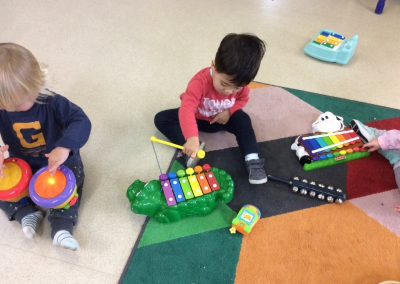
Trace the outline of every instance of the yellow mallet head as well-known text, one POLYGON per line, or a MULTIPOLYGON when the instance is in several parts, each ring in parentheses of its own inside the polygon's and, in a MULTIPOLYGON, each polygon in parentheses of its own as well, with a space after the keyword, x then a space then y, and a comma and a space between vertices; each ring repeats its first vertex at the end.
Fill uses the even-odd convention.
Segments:
POLYGON ((200 160, 201 159, 205 158, 205 151, 204 150, 200 150, 197 152, 197 156, 200 160))

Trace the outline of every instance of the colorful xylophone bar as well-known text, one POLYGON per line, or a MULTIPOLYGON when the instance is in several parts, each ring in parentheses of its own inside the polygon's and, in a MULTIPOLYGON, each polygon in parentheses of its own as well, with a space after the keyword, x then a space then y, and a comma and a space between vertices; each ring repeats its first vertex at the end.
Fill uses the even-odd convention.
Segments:
POLYGON ((212 171, 210 165, 206 164, 202 166, 197 166, 194 168, 188 168, 186 170, 180 170, 175 173, 164 174, 160 175, 160 181, 165 198, 168 206, 174 206, 178 203, 186 201, 196 197, 199 197, 212 192, 220 190, 220 186, 212 171))
POLYGON ((304 169, 308 171, 335 165, 370 156, 369 153, 362 147, 363 143, 361 139, 352 129, 337 132, 301 137, 299 141, 304 147, 306 151, 312 158, 312 164, 304 164, 304 169))

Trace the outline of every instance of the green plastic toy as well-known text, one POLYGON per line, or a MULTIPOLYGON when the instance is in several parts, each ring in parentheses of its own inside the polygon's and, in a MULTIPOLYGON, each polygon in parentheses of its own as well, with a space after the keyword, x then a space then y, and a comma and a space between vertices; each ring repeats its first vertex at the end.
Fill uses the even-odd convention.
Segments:
POLYGON ((220 186, 220 190, 211 192, 200 197, 194 198, 187 201, 178 203, 176 206, 168 206, 159 180, 152 180, 147 183, 140 180, 135 180, 129 187, 127 191, 127 197, 131 204, 131 209, 134 213, 146 215, 161 223, 168 223, 175 222, 187 217, 194 216, 204 216, 210 214, 217 206, 219 202, 228 203, 233 199, 234 193, 234 183, 231 176, 223 170, 215 168, 211 169, 220 186))

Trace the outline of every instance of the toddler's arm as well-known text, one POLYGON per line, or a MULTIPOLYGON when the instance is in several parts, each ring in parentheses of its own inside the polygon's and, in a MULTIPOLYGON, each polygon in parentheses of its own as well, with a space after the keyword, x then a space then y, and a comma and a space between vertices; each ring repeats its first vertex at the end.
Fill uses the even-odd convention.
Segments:
POLYGON ((203 89, 202 84, 199 80, 192 80, 189 84, 186 92, 181 95, 181 106, 179 109, 179 120, 183 135, 187 141, 190 137, 199 137, 197 123, 195 115, 200 104, 201 97, 201 93, 203 89))
POLYGON ((7 145, 5 145, 0 147, 0 177, 1 179, 4 175, 4 163, 3 165, 5 157, 5 155, 4 157, 6 151, 8 151, 9 146, 7 145))
POLYGON ((195 158, 199 149, 200 145, 199 141, 199 137, 189 137, 186 142, 183 146, 184 146, 183 152, 188 156, 195 158))
POLYGON ((381 147, 378 141, 378 139, 375 139, 363 145, 363 148, 367 148, 369 153, 370 152, 371 152, 379 150, 381 147))
POLYGON ((54 112, 57 120, 60 124, 64 126, 63 136, 56 142, 56 147, 61 147, 69 149, 72 151, 77 150, 84 146, 88 140, 91 130, 91 123, 89 119, 82 109, 64 97, 57 95, 55 98, 53 107, 55 108, 54 112))
POLYGON ((52 150, 49 154, 44 155, 48 158, 48 162, 49 172, 54 175, 58 167, 64 163, 67 159, 69 157, 70 149, 69 149, 62 147, 56 147, 56 148, 52 150))
POLYGON ((378 141, 380 146, 383 150, 400 149, 400 130, 388 130, 390 131, 386 131, 385 133, 378 137, 378 141))

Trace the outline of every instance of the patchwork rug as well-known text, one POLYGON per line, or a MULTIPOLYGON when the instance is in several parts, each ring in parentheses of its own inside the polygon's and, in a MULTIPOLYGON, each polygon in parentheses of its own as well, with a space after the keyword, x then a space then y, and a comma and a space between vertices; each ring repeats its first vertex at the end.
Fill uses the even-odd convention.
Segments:
MULTIPOLYGON (((235 181, 235 198, 227 205, 221 204, 214 212, 204 217, 191 217, 175 223, 164 224, 148 219, 128 261, 120 280, 121 283, 376 283, 386 280, 400 279, 400 215, 393 210, 394 204, 400 204, 400 192, 396 187, 392 168, 384 158, 375 152, 368 158, 332 167, 305 173, 290 146, 297 135, 311 133, 311 124, 322 112, 329 111, 344 118, 346 125, 353 118, 382 129, 400 129, 400 110, 259 83, 252 83, 251 101, 245 109, 251 116, 261 154, 265 159, 268 174, 288 179, 297 176, 342 188, 347 194, 348 200, 342 205, 332 204, 293 193, 288 186, 271 181, 262 185, 250 185, 234 135, 227 133, 201 134, 201 139, 206 142, 206 158, 203 162, 227 171, 235 181), (230 234, 231 221, 244 204, 253 204, 260 209, 262 217, 249 236, 230 234)), ((173 161, 171 171, 176 171, 181 165, 173 161)))

